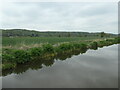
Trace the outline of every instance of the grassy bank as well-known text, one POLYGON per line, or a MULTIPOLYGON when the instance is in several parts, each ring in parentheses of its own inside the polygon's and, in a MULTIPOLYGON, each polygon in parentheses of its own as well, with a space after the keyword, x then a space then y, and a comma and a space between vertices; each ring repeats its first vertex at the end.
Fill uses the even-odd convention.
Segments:
POLYGON ((41 46, 30 48, 24 49, 26 50, 22 49, 7 48, 3 48, 2 53, 2 68, 3 70, 16 68, 17 66, 17 65, 29 62, 32 62, 36 57, 38 58, 42 58, 40 59, 45 58, 54 57, 60 54, 60 53, 64 53, 73 51, 74 50, 79 49, 81 53, 87 50, 88 49, 97 49, 99 47, 108 46, 114 44, 120 43, 120 38, 115 38, 113 39, 108 39, 96 40, 92 40, 94 39, 87 41, 89 40, 84 40, 81 42, 73 41, 75 42, 68 42, 55 45, 51 44, 44 44, 41 46))

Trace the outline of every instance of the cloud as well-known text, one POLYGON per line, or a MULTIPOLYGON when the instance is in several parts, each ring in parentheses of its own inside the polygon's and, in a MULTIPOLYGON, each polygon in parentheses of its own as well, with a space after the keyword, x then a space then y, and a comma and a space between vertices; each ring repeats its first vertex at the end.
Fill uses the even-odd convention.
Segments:
POLYGON ((75 31, 96 32, 102 31, 107 32, 117 33, 118 31, 117 25, 118 19, 117 14, 118 16, 117 3, 110 3, 112 2, 106 3, 107 2, 100 3, 90 2, 92 3, 74 2, 35 2, 37 3, 29 2, 10 2, 8 3, 3 3, 1 12, 2 17, 0 20, 0 21, 2 24, 2 26, 0 28, 22 28, 33 29, 43 31, 55 30, 59 30, 66 31, 64 30, 75 31))

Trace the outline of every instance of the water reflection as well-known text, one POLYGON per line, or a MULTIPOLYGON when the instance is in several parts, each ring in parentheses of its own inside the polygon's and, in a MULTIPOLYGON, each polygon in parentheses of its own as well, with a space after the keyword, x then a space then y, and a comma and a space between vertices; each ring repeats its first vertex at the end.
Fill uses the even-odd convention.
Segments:
MULTIPOLYGON (((42 59, 39 57, 34 58, 34 60, 30 62, 29 62, 26 64, 22 64, 17 66, 15 69, 5 70, 2 71, 2 76, 6 76, 13 73, 18 74, 20 74, 28 70, 28 69, 37 70, 43 68, 43 64, 44 65, 47 67, 48 67, 52 66, 55 62, 55 60, 61 60, 62 61, 72 57, 73 55, 77 55, 86 53, 87 49, 81 49, 83 50, 77 49, 75 50, 65 52, 59 53, 55 56, 46 58, 47 59, 42 59)), ((92 48, 90 49, 96 50, 99 48, 97 47, 96 48, 92 48)), ((101 48, 104 46, 100 47, 101 48)))
MULTIPOLYGON (((79 54, 82 53, 78 50, 70 52, 57 54, 59 55, 55 57, 51 57, 44 60, 39 58, 39 61, 37 57, 34 62, 29 63, 25 65, 20 65, 14 70, 9 71, 7 72, 6 70, 6 74, 7 76, 3 76, 2 79, 2 87, 5 88, 117 88, 118 86, 118 50, 117 45, 113 45, 108 47, 102 48, 97 49, 99 50, 89 50, 85 53, 83 55, 79 54), (14 74, 14 73, 18 73, 19 74, 14 74), (7 75, 8 73, 11 75, 7 75)), ((5 75, 5 71, 4 74, 5 75)))
POLYGON ((59 53, 55 56, 44 59, 38 58, 39 57, 35 58, 34 59, 34 60, 30 62, 29 62, 26 64, 22 64, 17 66, 15 69, 5 70, 2 72, 2 76, 5 76, 11 74, 11 73, 20 74, 28 70, 28 69, 37 70, 42 68, 44 64, 46 67, 52 66, 54 64, 55 60, 61 60, 62 61, 68 59, 66 58, 70 58, 74 55, 77 55, 85 53, 87 50, 87 49, 82 50, 76 49, 78 50, 71 50, 73 51, 59 53))

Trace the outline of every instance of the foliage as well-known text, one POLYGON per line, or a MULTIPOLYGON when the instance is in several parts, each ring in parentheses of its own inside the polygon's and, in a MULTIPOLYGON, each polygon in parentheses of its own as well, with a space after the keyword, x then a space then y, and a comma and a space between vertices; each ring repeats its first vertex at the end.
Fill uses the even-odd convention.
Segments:
POLYGON ((14 49, 8 48, 3 48, 2 51, 3 55, 4 53, 7 54, 5 53, 9 54, 13 54, 14 49))
POLYGON ((120 43, 120 37, 116 37, 113 41, 115 42, 113 43, 117 43, 115 44, 120 43))
POLYGON ((14 55, 15 59, 14 59, 16 63, 24 63, 30 60, 30 55, 27 51, 21 50, 16 50, 15 52, 14 50, 14 55))
POLYGON ((62 43, 64 44, 60 44, 57 48, 57 51, 60 52, 68 50, 72 50, 70 49, 74 48, 72 44, 66 43, 62 43))
POLYGON ((15 68, 16 66, 16 64, 14 63, 4 63, 6 64, 2 64, 2 70, 11 69, 15 68))
POLYGON ((43 52, 41 47, 35 47, 37 48, 33 48, 29 49, 30 56, 32 57, 41 56, 43 52))
POLYGON ((106 35, 105 34, 104 32, 101 32, 101 36, 102 38, 106 35))
POLYGON ((53 53, 54 51, 54 49, 52 45, 50 44, 47 44, 43 45, 42 49, 43 47, 43 52, 46 53, 53 53))
POLYGON ((98 44, 99 47, 102 47, 107 45, 107 42, 105 41, 99 41, 98 44))
MULTIPOLYGON (((2 55, 3 64, 3 68, 5 69, 9 68, 8 69, 16 67, 17 64, 25 63, 33 60, 32 56, 33 57, 37 57, 40 56, 42 58, 50 58, 54 56, 57 57, 54 55, 62 55, 59 53, 63 53, 65 56, 68 52, 68 54, 73 51, 75 50, 79 50, 79 53, 84 53, 86 52, 88 48, 97 49, 99 47, 107 46, 110 45, 120 43, 120 38, 116 37, 115 39, 106 39, 99 41, 94 41, 92 42, 90 41, 86 43, 84 42, 72 42, 59 44, 55 46, 51 44, 44 44, 44 45, 40 47, 36 47, 30 48, 26 50, 16 49, 7 49, 3 48, 2 55), (11 65, 12 64, 14 65, 11 65)), ((50 62, 51 64, 52 66, 52 62, 50 62)), ((71 54, 70 57, 72 56, 71 54)))
POLYGON ((14 62, 14 58, 15 59, 13 55, 9 54, 2 54, 2 63, 7 62, 14 62))
POLYGON ((92 42, 91 44, 90 42, 90 47, 91 49, 95 49, 95 51, 98 47, 98 43, 96 42, 92 42))
POLYGON ((82 43, 81 45, 80 43, 80 49, 82 50, 86 50, 87 48, 87 44, 82 43))
POLYGON ((80 37, 81 36, 82 37, 87 36, 91 36, 96 37, 94 36, 99 36, 100 33, 96 33, 82 32, 41 32, 32 30, 20 29, 14 29, 6 30, 8 29, 4 30, 3 28, 2 32, 2 36, 7 37, 80 37))
POLYGON ((73 43, 74 48, 77 49, 81 47, 80 44, 81 43, 73 43))

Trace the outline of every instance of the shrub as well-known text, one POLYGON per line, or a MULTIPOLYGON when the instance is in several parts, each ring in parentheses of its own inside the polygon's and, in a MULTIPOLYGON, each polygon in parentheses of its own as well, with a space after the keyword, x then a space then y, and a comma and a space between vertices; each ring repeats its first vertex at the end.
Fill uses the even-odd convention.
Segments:
POLYGON ((114 39, 114 42, 115 44, 120 43, 120 37, 118 37, 114 39))
POLYGON ((7 54, 2 54, 2 60, 3 64, 5 62, 14 62, 14 58, 15 59, 13 55, 7 54))
POLYGON ((14 49, 3 48, 2 51, 3 54, 12 54, 14 51, 14 49))
POLYGON ((96 42, 92 42, 90 45, 91 50, 92 49, 95 49, 95 51, 98 47, 98 43, 96 42))
POLYGON ((27 51, 21 50, 17 50, 15 51, 14 52, 15 62, 18 63, 24 63, 30 60, 30 55, 27 51))
POLYGON ((116 38, 118 39, 118 43, 120 43, 120 37, 116 38))
POLYGON ((77 49, 81 47, 80 44, 81 43, 73 43, 74 48, 77 49))
POLYGON ((80 49, 82 50, 86 50, 87 48, 87 44, 82 44, 84 43, 80 44, 80 49))
POLYGON ((104 46, 109 45, 107 41, 99 41, 98 44, 99 47, 103 47, 104 46))
POLYGON ((113 42, 113 39, 106 39, 106 41, 111 42, 113 42))
POLYGON ((44 45, 43 46, 43 52, 46 53, 53 53, 54 51, 54 49, 52 45, 50 44, 46 44, 44 45))
POLYGON ((80 47, 80 52, 81 54, 86 52, 87 50, 87 44, 81 44, 80 47))
POLYGON ((39 46, 39 48, 31 48, 29 51, 30 55, 33 57, 37 56, 41 56, 42 54, 42 50, 39 46))
POLYGON ((61 51, 59 52, 63 51, 70 50, 74 48, 72 44, 66 43, 62 43, 64 44, 59 45, 57 50, 59 51, 57 52, 61 51))

